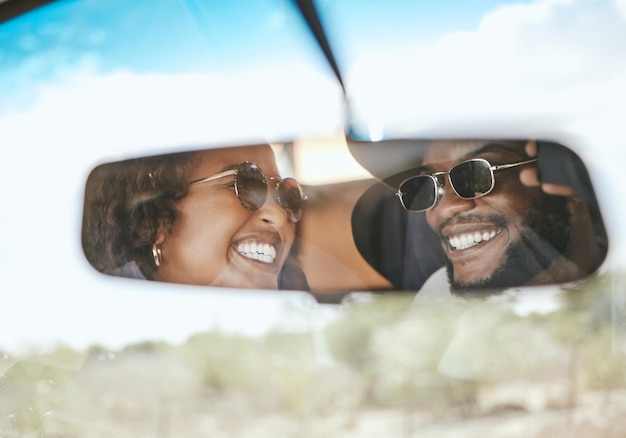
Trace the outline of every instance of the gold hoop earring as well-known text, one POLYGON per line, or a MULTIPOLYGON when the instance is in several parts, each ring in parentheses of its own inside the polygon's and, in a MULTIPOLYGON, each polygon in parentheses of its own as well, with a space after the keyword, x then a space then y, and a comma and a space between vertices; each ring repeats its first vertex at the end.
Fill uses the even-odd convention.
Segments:
POLYGON ((162 252, 160 248, 158 247, 156 243, 154 243, 152 247, 152 254, 154 263, 157 268, 160 267, 162 259, 162 252))

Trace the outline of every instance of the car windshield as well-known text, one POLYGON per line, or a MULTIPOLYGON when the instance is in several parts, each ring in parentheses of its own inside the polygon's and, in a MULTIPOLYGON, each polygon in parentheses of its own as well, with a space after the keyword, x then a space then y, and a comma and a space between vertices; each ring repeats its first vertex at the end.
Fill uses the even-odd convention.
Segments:
MULTIPOLYGON (((5 22, 0 33, 2 44, 0 75, 2 79, 0 113, 37 114, 53 127, 57 122, 47 111, 61 103, 73 124, 73 138, 98 129, 111 151, 121 142, 128 144, 128 137, 141 136, 141 144, 168 146, 220 141, 231 142, 244 138, 291 136, 315 122, 319 130, 337 129, 340 110, 339 89, 297 8, 288 2, 256 1, 221 4, 192 0, 177 2, 159 0, 154 2, 92 1, 57 1, 5 22), (321 98, 334 102, 334 108, 326 105, 322 113, 316 104, 321 98), (99 122, 107 119, 110 129, 103 130, 99 122), (256 119, 255 125, 238 122, 256 119), (87 114, 81 109, 93 102, 87 114), (286 119, 291 123, 276 123, 286 119)), ((95 147, 93 136, 74 140, 76 145, 95 147)))
POLYGON ((624 326, 625 202, 620 198, 625 80, 626 6, 620 0, 486 0, 474 1, 245 0, 226 2, 203 0, 54 0, 12 17, 17 0, 0 0, 0 140, 3 150, 0 268, 3 314, 0 324, 0 436, 445 436, 613 434, 621 429, 625 381, 624 326), (443 212, 473 205, 491 213, 450 221, 443 212), (484 272, 485 261, 509 268, 484 272))

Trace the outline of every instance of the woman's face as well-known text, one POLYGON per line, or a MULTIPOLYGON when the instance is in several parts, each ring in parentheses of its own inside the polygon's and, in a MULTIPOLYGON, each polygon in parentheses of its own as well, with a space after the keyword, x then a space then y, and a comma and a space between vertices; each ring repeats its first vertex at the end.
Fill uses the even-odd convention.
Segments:
MULTIPOLYGON (((178 203, 176 221, 170 234, 160 229, 156 242, 162 250, 162 260, 154 279, 169 282, 227 287, 274 289, 278 288, 278 276, 293 243, 296 225, 288 221, 286 212, 278 205, 269 193, 264 204, 258 210, 249 210, 243 207, 237 197, 233 186, 234 176, 227 176, 210 182, 191 185, 186 197, 178 203)), ((197 164, 190 175, 190 181, 206 178, 232 168, 242 162, 249 161, 256 162, 267 178, 279 175, 272 149, 265 145, 214 150, 201 152, 197 158, 197 164)))

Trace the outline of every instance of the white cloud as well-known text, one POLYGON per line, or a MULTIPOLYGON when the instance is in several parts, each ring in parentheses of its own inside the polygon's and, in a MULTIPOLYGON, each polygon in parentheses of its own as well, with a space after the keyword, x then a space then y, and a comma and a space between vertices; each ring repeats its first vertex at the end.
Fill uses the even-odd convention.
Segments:
POLYGON ((268 138, 281 138, 297 132, 336 132, 342 112, 339 89, 332 79, 303 66, 286 66, 281 69, 260 69, 229 77, 214 75, 189 74, 183 75, 148 74, 140 75, 125 70, 106 75, 99 75, 89 70, 75 73, 61 84, 45 88, 40 91, 33 107, 24 112, 0 119, 0 141, 13 143, 36 144, 40 141, 61 141, 64 147, 99 149, 110 152, 119 147, 125 149, 131 144, 138 153, 142 147, 186 147, 197 144, 214 144, 268 138), (335 102, 334 108, 328 106, 328 101, 335 102), (36 131, 27 126, 38 126, 36 131))
POLYGON ((619 13, 624 20, 626 20, 626 0, 614 0, 614 3, 619 13))
POLYGON ((623 43, 626 39, 626 25, 616 10, 616 4, 610 1, 565 0, 539 0, 534 2, 499 7, 485 15, 476 31, 451 33, 443 36, 434 44, 405 46, 395 51, 371 52, 357 60, 350 70, 347 81, 359 111, 390 126, 426 126, 484 119, 502 120, 508 117, 518 120, 525 115, 537 119, 542 126, 579 119, 581 115, 606 108, 607 104, 606 93, 614 94, 625 89, 626 75, 626 60, 623 55, 623 43))

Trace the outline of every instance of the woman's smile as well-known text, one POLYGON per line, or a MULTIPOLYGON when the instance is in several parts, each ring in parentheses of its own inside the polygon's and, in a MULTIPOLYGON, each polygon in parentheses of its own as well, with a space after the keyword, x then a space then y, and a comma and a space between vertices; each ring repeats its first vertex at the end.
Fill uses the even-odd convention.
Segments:
MULTIPOLYGON (((186 197, 178 203, 176 224, 172 232, 166 235, 161 246, 164 260, 158 271, 159 278, 166 281, 181 282, 214 286, 274 289, 278 288, 278 279, 295 237, 295 224, 289 221, 286 211, 269 195, 261 204, 252 209, 243 205, 236 191, 219 180, 214 183, 192 185, 186 197)), ((189 177, 191 181, 222 172, 249 161, 256 163, 269 176, 279 175, 272 150, 268 147, 243 147, 225 150, 204 151, 197 162, 197 166, 189 177)), ((245 191, 248 187, 243 185, 239 189, 245 191)), ((244 179, 240 184, 251 183, 244 179)))
POLYGON ((247 239, 236 244, 236 251, 245 257, 265 263, 272 264, 275 259, 277 254, 276 247, 272 244, 255 239, 247 239))

